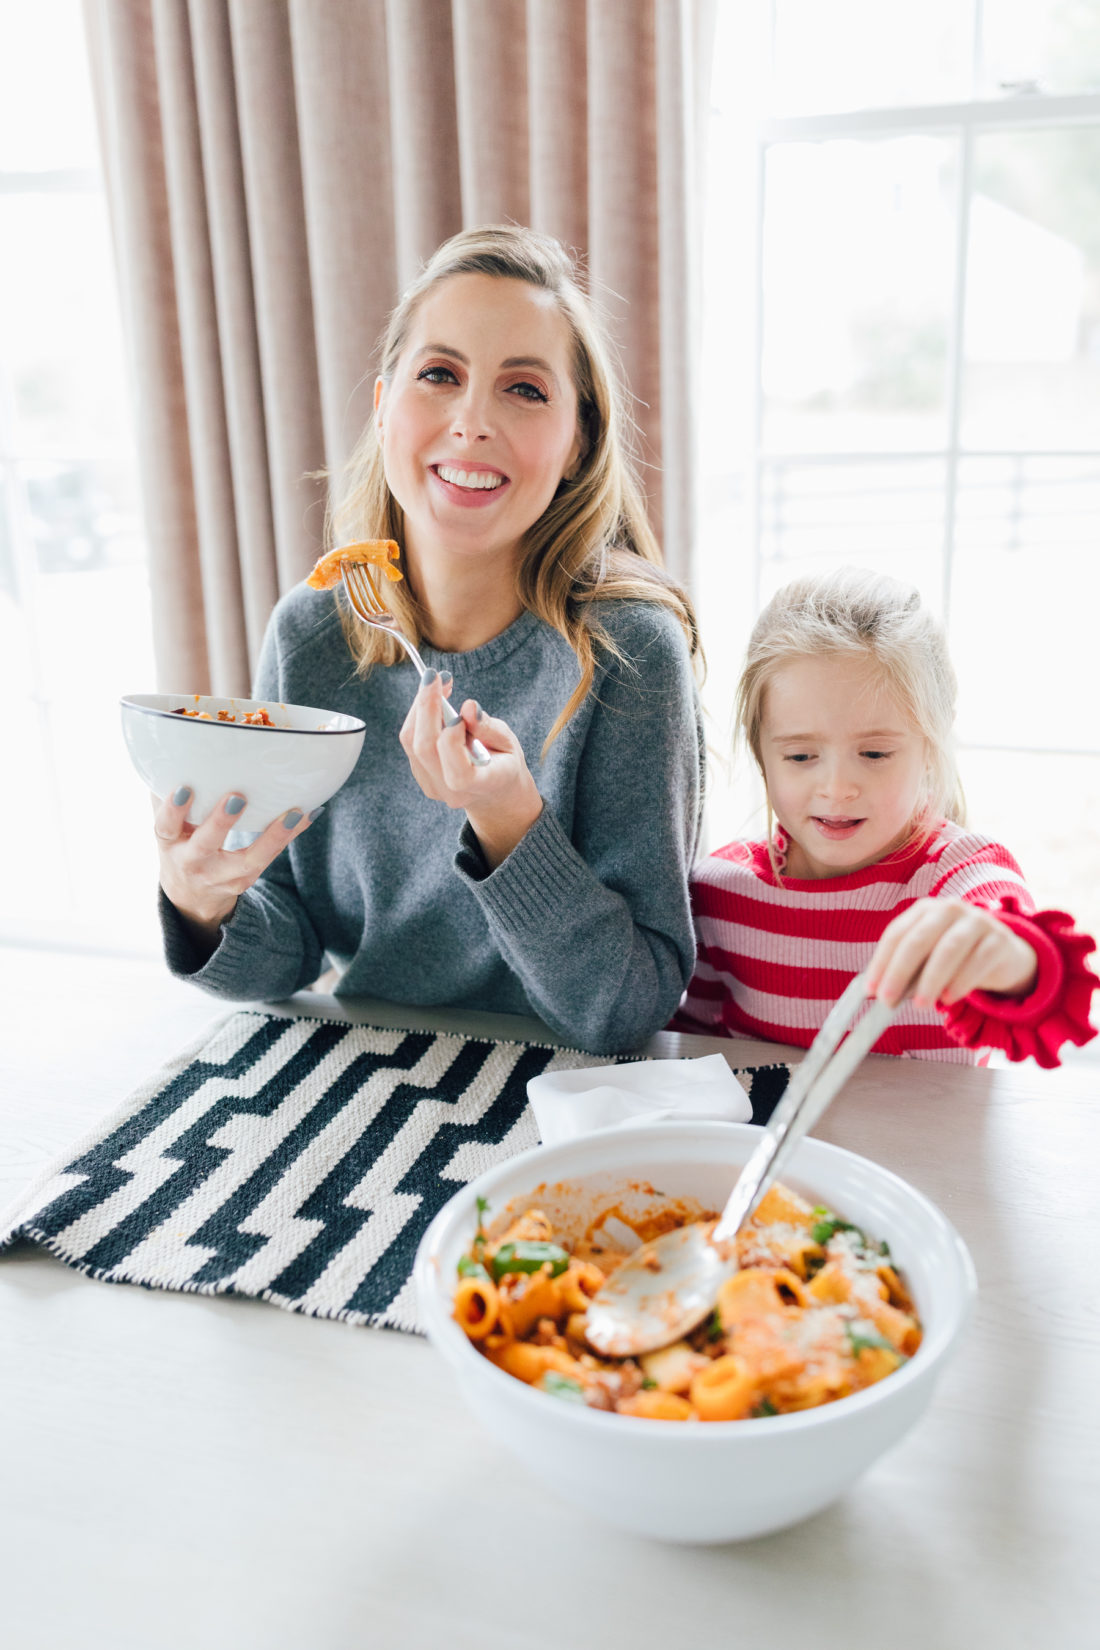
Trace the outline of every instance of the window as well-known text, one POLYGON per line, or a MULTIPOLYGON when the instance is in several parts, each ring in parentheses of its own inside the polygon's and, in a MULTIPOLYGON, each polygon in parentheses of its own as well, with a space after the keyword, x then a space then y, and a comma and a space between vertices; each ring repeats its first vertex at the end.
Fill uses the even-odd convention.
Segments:
POLYGON ((0 683, 5 711, 5 807, 0 816, 0 939, 152 951, 156 870, 147 803, 123 748, 117 704, 121 692, 149 689, 154 682, 144 545, 108 217, 98 170, 97 142, 79 0, 42 0, 34 6, 6 7, 0 17, 0 243, 17 253, 0 259, 0 683))
MULTIPOLYGON (((704 289, 702 614, 711 667, 712 742, 729 750, 728 710, 747 634, 762 603, 791 576, 850 563, 877 566, 917 585, 946 622, 960 682, 960 763, 974 825, 1003 839, 1020 860, 1040 903, 1071 909, 1087 929, 1100 933, 1100 729, 1095 694, 1100 575, 1100 38, 1094 6, 1073 0, 830 0, 777 0, 765 8, 720 7, 713 77, 704 289)), ((709 829, 715 843, 761 825, 754 779, 717 770, 709 829)))

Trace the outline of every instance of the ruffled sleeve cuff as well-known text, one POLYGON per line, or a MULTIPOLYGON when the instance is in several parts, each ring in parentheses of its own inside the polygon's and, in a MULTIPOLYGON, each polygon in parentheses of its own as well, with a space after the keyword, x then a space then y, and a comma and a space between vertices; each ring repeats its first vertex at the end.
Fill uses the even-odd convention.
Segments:
POLYGON ((1058 1066, 1060 1049, 1067 1041, 1081 1047, 1097 1034, 1089 1019, 1092 994, 1100 982, 1084 960, 1096 947, 1094 939, 1075 929, 1071 915, 1053 910, 1024 915, 1015 896, 1008 895, 994 914, 1034 949, 1039 963, 1035 985, 1026 996, 1017 997, 977 991, 946 1009, 945 1027, 954 1040, 966 1047, 1001 1048, 1012 1062, 1032 1058, 1043 1068, 1058 1066))

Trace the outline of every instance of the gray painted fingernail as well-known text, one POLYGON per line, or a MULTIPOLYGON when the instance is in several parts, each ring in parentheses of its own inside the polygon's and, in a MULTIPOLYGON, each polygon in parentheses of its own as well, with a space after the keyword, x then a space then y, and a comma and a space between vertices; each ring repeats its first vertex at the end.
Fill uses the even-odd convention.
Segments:
POLYGON ((476 714, 476 719, 479 723, 484 720, 484 712, 480 704, 480 703, 475 702, 476 714))
POLYGON ((172 797, 172 803, 176 806, 182 806, 190 800, 192 793, 191 788, 187 786, 181 786, 175 792, 172 797))
POLYGON ((454 680, 451 672, 447 670, 444 670, 439 673, 440 680, 443 685, 449 684, 454 680))
POLYGON ((434 668, 428 668, 425 672, 422 678, 422 685, 427 685, 435 682, 438 674, 434 668))
POLYGON ((301 810, 295 809, 291 809, 285 816, 283 820, 284 827, 288 830, 293 830, 299 823, 303 816, 301 810))
POLYGON ((225 810, 229 815, 234 816, 238 815, 245 807, 245 798, 236 795, 229 798, 225 806, 225 810))
POLYGON ((324 805, 320 805, 309 813, 309 819, 310 823, 314 822, 324 811, 324 805))

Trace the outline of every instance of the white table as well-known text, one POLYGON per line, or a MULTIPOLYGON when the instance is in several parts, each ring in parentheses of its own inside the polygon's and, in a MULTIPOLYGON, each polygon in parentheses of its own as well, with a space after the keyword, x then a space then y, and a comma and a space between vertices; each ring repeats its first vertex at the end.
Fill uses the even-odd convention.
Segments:
MULTIPOLYGON (((1095 1650, 1100 1512, 1097 1489, 1100 1341, 1093 1276, 1100 1245, 1095 1191, 1100 1073, 1083 1065, 1047 1075, 1030 1066, 993 1072, 882 1059, 869 1062, 817 1132, 888 1165, 939 1202, 970 1244, 981 1282, 976 1321, 920 1427, 839 1503, 799 1528, 736 1547, 681 1549, 625 1537, 545 1496, 467 1415, 431 1347, 414 1338, 299 1317, 263 1304, 97 1284, 29 1248, 0 1263, 0 1644, 7 1650, 532 1650, 662 1644, 673 1650, 770 1643, 830 1650, 881 1644, 895 1650, 1095 1650)), ((0 949, 0 1201, 7 1204, 33 1174, 226 1007, 166 978, 157 964, 0 949)), ((659 1053, 724 1051, 742 1065, 783 1056, 775 1046, 660 1037, 659 1053)), ((500 1018, 435 1015, 432 1025, 502 1033, 500 1018)), ((342 1012, 330 999, 312 997, 309 1011, 342 1012)))

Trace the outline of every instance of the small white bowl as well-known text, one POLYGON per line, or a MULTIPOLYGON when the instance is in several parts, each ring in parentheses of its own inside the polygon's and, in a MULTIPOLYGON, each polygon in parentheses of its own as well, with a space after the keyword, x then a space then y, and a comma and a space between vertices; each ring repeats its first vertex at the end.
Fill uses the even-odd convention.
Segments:
POLYGON ((309 813, 334 795, 353 772, 365 737, 365 724, 355 717, 318 708, 264 701, 184 694, 132 694, 120 700, 123 732, 133 764, 144 783, 158 798, 173 794, 183 784, 191 787, 193 794, 187 820, 198 825, 230 790, 240 793, 248 804, 235 821, 234 833, 258 833, 293 807, 309 813), (217 721, 218 710, 237 716, 261 708, 266 709, 275 727, 217 721), (210 714, 209 720, 174 713, 181 707, 210 714))
POLYGON ((534 1206, 566 1214, 571 1206, 586 1215, 617 1201, 631 1182, 648 1182, 669 1198, 691 1198, 720 1209, 760 1132, 746 1124, 685 1122, 610 1129, 554 1147, 535 1149, 474 1179, 436 1215, 420 1244, 414 1274, 421 1317, 429 1337, 451 1366, 465 1399, 490 1433, 547 1486, 587 1512, 632 1533, 678 1543, 716 1543, 751 1538, 792 1525, 829 1505, 912 1427, 929 1403, 936 1382, 962 1331, 975 1289, 974 1270, 963 1242, 941 1212, 910 1185, 868 1160, 813 1138, 802 1141, 781 1180, 890 1243, 892 1258, 907 1279, 924 1329, 923 1345, 900 1370, 864 1391, 824 1406, 788 1415, 721 1423, 651 1421, 602 1412, 549 1397, 496 1368, 473 1345, 451 1317, 457 1262, 476 1230, 476 1198, 488 1198, 493 1216, 534 1206))

